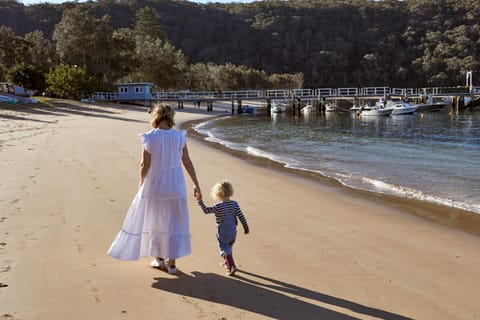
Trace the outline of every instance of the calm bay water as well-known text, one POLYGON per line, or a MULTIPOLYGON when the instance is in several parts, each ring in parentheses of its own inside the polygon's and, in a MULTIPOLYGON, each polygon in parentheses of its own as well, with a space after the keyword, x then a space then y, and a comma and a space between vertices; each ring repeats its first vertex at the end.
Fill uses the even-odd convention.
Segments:
POLYGON ((339 181, 346 186, 375 192, 391 194, 432 202, 480 213, 480 112, 453 114, 444 112, 383 117, 366 117, 360 118, 350 113, 294 116, 285 114, 261 115, 238 115, 220 118, 197 125, 194 129, 206 136, 208 140, 220 143, 227 147, 245 152, 258 157, 265 157, 291 168, 316 172, 339 181))

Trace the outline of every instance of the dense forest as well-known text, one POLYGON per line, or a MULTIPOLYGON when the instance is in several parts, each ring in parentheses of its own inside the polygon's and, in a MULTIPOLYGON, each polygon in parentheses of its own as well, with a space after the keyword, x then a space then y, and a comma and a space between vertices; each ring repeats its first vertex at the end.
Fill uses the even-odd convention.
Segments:
POLYGON ((98 86, 105 87, 117 81, 130 80, 152 81, 161 88, 210 89, 248 89, 260 87, 277 87, 302 86, 306 88, 384 86, 401 87, 451 86, 464 85, 466 71, 471 70, 477 75, 480 70, 480 2, 476 0, 388 0, 382 1, 360 0, 267 0, 244 4, 197 3, 175 0, 101 0, 82 3, 68 2, 61 4, 38 4, 26 6, 14 0, 0 0, 0 79, 16 73, 10 70, 19 64, 32 66, 46 73, 58 65, 81 66, 86 72, 85 77, 94 77, 98 86))

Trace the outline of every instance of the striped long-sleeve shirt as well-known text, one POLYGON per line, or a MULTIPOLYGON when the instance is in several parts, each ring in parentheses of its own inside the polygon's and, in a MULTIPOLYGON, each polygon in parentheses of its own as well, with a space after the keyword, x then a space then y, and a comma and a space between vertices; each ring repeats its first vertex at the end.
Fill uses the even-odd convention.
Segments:
POLYGON ((233 200, 217 203, 210 207, 206 206, 202 200, 199 200, 198 203, 201 208, 205 214, 214 213, 216 218, 217 225, 220 225, 225 219, 226 215, 226 211, 231 212, 239 219, 245 231, 248 231, 249 229, 246 219, 243 214, 237 202, 233 200))

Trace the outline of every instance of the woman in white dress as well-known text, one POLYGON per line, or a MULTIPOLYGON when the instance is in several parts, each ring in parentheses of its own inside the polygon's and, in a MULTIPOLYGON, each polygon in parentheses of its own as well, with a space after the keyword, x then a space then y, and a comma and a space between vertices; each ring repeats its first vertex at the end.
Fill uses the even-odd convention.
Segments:
POLYGON ((186 142, 186 131, 179 131, 171 128, 175 125, 174 118, 175 112, 168 104, 157 104, 152 111, 152 131, 140 134, 143 148, 140 175, 140 187, 126 215, 122 229, 115 238, 108 252, 112 257, 123 260, 137 260, 141 257, 148 256, 157 257, 151 262, 151 266, 166 269, 171 275, 176 273, 175 259, 191 254, 191 243, 189 227, 189 216, 187 204, 185 179, 183 173, 182 162, 194 185, 194 195, 201 194, 194 167, 188 153, 186 142))

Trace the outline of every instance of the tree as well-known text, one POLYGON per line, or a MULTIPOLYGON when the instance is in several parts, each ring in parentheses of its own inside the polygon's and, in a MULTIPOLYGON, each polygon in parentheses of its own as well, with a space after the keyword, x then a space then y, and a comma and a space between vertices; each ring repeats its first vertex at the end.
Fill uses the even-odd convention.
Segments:
POLYGON ((136 52, 136 42, 134 30, 124 28, 114 31, 112 36, 113 46, 111 54, 110 70, 111 74, 108 78, 115 80, 122 79, 129 76, 131 74, 138 68, 139 64, 136 52))
POLYGON ((303 88, 304 84, 304 77, 302 73, 297 73, 295 74, 273 74, 268 77, 269 87, 272 89, 280 89, 278 88, 287 89, 298 89, 303 88))
POLYGON ((45 75, 42 70, 33 65, 18 64, 8 70, 6 77, 7 81, 20 85, 27 89, 42 91, 45 89, 45 75))
POLYGON ((24 40, 29 44, 28 51, 28 62, 36 66, 44 72, 47 73, 49 69, 55 65, 57 61, 57 55, 53 43, 49 40, 45 38, 43 32, 36 30, 32 32, 25 35, 24 40))
POLYGON ((142 81, 151 81, 161 88, 168 89, 178 88, 182 86, 186 85, 187 65, 186 59, 181 51, 174 48, 169 42, 157 39, 153 41, 145 41, 141 43, 137 43, 137 53, 139 65, 137 80, 142 81))
POLYGON ((153 8, 149 7, 145 7, 137 11, 135 17, 135 26, 134 30, 140 42, 143 42, 145 38, 166 40, 166 39, 161 23, 160 19, 156 12, 153 8))
POLYGON ((82 8, 77 6, 72 9, 65 10, 61 21, 55 27, 53 38, 56 42, 56 47, 60 60, 64 64, 81 66, 89 73, 94 75, 100 86, 114 80, 110 78, 111 73, 110 66, 112 54, 113 44, 112 36, 113 32, 110 23, 109 17, 105 16, 100 19, 96 19, 91 11, 82 8))
POLYGON ((55 68, 51 69, 47 76, 48 91, 52 94, 64 98, 69 98, 76 99, 89 96, 94 92, 96 87, 94 78, 89 75, 83 67, 64 65, 63 64, 55 68))
MULTIPOLYGON (((10 27, 0 26, 0 65, 2 65, 2 69, 7 70, 15 65, 23 62, 28 61, 27 56, 29 45, 23 38, 16 35, 10 27)), ((5 74, 1 76, 4 78, 5 74)))
POLYGON ((213 90, 216 89, 211 86, 212 81, 212 77, 211 70, 213 68, 213 64, 196 63, 189 66, 189 70, 187 78, 187 86, 190 90, 199 91, 213 90))

